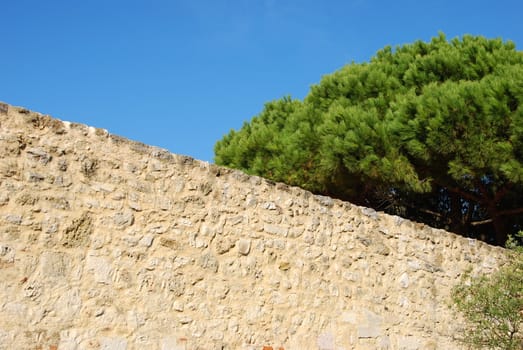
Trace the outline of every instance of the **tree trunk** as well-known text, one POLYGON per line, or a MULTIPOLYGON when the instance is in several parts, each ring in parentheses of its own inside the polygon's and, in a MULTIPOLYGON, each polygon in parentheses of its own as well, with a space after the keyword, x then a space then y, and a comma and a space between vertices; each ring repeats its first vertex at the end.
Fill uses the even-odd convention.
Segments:
POLYGON ((508 234, 506 228, 505 222, 495 206, 495 202, 493 205, 489 205, 487 211, 492 221, 494 232, 494 240, 493 244, 501 246, 505 246, 506 240, 507 242, 508 234))
POLYGON ((461 234, 465 234, 465 229, 464 214, 462 208, 461 196, 457 193, 449 192, 450 200, 450 231, 461 234))

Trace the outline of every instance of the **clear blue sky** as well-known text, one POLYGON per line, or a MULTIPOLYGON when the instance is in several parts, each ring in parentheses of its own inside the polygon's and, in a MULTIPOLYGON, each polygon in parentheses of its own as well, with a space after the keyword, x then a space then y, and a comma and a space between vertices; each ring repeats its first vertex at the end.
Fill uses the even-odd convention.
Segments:
POLYGON ((520 51, 523 46, 523 0, 446 0, 432 1, 410 0, 339 0, 50 0, 2 0, 0 8, 0 101, 21 106, 62 119, 104 128, 115 134, 207 161, 213 161, 213 144, 231 129, 236 129, 261 111, 266 102, 288 95, 302 100, 312 84, 318 83, 323 75, 331 73, 347 63, 368 61, 381 47, 431 39, 442 30, 449 38, 470 34, 513 40, 520 51))

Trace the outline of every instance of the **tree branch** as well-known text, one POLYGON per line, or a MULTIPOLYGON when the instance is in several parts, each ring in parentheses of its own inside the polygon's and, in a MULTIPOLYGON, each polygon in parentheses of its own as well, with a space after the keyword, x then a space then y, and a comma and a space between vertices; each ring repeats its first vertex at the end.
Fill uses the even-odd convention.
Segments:
MULTIPOLYGON (((500 211, 496 213, 496 217, 503 216, 505 216, 523 213, 523 207, 521 208, 512 209, 508 210, 500 211)), ((473 222, 469 223, 473 226, 477 226, 490 223, 494 220, 491 218, 489 219, 473 222)))
POLYGON ((508 183, 510 184, 504 184, 502 188, 498 191, 495 194, 493 199, 494 203, 498 203, 505 195, 510 189, 512 187, 512 183, 508 183))
POLYGON ((474 226, 478 226, 490 223, 494 220, 491 219, 488 219, 479 221, 471 222, 470 225, 474 226))
POLYGON ((523 213, 523 206, 522 208, 518 208, 514 209, 499 211, 497 214, 497 216, 504 216, 518 214, 523 213))
POLYGON ((461 189, 457 187, 446 186, 441 184, 438 184, 443 188, 445 188, 451 192, 455 193, 468 200, 471 201, 482 204, 486 204, 486 202, 484 198, 480 197, 461 189))

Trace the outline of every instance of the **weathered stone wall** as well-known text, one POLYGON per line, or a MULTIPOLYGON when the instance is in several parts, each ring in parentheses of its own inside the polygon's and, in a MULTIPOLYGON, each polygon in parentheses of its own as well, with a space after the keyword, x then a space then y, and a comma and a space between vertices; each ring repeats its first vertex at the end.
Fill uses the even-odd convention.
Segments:
POLYGON ((267 347, 294 349, 459 349, 452 337, 460 327, 448 305, 450 289, 469 267, 477 273, 494 271, 504 260, 504 250, 382 213, 226 169, 113 136, 102 130, 62 121, 0 103, 0 349, 261 349, 267 347))

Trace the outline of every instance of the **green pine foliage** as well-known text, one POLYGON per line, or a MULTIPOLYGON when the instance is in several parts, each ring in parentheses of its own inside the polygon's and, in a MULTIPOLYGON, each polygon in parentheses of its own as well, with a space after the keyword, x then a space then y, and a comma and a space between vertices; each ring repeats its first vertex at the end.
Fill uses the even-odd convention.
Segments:
POLYGON ((507 233, 514 233, 523 226, 523 56, 512 43, 478 36, 466 36, 449 41, 441 34, 428 42, 419 42, 394 48, 388 47, 381 50, 367 63, 352 63, 323 78, 319 84, 312 87, 304 102, 287 97, 266 104, 263 111, 237 131, 232 131, 215 145, 215 160, 217 164, 240 169, 249 173, 303 187, 314 192, 340 198, 467 235, 478 237, 500 244, 505 242, 507 233))

